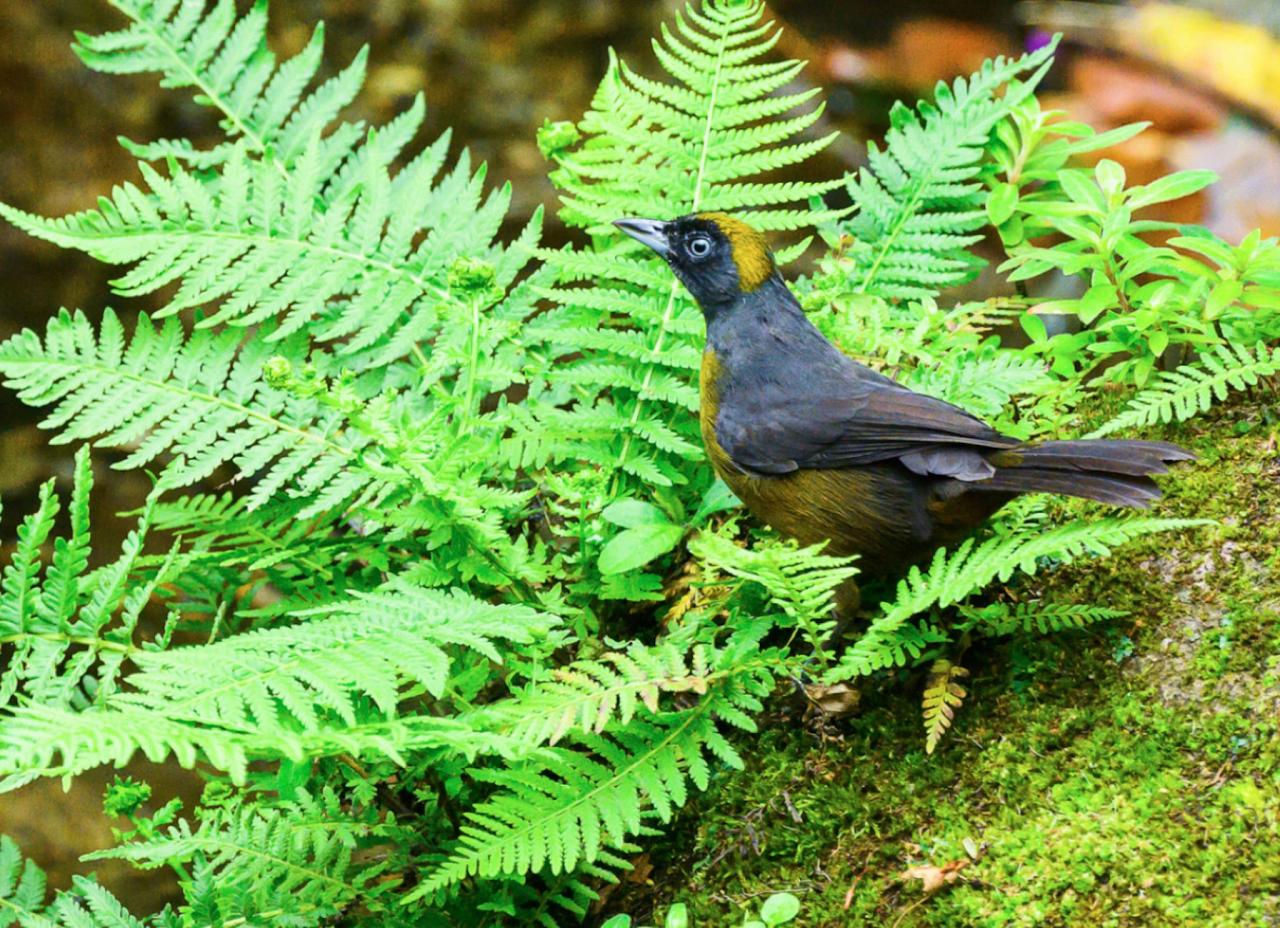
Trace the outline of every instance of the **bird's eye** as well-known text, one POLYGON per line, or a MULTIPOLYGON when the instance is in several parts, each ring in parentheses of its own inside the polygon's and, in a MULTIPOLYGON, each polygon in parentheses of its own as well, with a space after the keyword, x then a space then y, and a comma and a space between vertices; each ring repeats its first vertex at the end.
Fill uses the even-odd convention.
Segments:
POLYGON ((709 239, 704 236, 698 236, 691 239, 687 246, 688 251, 691 256, 695 258, 705 258, 710 252, 712 247, 709 239))

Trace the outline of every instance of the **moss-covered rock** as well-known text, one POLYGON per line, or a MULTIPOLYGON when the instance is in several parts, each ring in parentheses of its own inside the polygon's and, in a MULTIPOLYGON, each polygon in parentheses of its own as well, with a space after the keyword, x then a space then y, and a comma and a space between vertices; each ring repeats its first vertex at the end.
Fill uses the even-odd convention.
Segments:
POLYGON ((744 907, 771 891, 789 890, 805 904, 798 924, 809 926, 1110 926, 1126 928, 1280 925, 1280 458, 1267 409, 1242 403, 1166 436, 1195 448, 1201 459, 1167 479, 1163 513, 1216 519, 1221 527, 1147 539, 1103 560, 1060 568, 1013 593, 1129 609, 1128 618, 1075 633, 980 643, 964 656, 974 678, 953 730, 935 756, 926 756, 919 712, 920 673, 903 673, 878 682, 858 716, 817 733, 780 716, 745 751, 747 773, 725 777, 686 811, 668 847, 653 854, 657 901, 686 901, 697 925, 738 924, 744 907), (930 873, 941 887, 928 896, 922 890, 930 873))

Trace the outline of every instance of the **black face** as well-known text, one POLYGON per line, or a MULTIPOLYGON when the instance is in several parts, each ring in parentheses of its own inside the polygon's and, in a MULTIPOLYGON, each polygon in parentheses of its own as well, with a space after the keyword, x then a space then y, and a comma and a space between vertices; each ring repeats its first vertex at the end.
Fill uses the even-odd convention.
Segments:
POLYGON ((638 219, 618 220, 615 225, 665 258, 679 278, 705 311, 709 312, 737 298, 741 294, 737 268, 733 259, 730 242, 713 220, 687 216, 668 222, 638 219))

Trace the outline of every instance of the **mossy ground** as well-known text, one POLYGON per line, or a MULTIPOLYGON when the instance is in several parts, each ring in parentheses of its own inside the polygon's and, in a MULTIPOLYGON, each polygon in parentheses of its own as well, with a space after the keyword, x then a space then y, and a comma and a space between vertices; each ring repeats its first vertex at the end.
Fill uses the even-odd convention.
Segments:
POLYGON ((748 770, 724 777, 687 809, 666 843, 652 852, 654 900, 687 902, 697 926, 733 925, 770 892, 788 890, 804 901, 798 924, 809 926, 1100 926, 1134 928, 1280 925, 1280 464, 1272 421, 1265 405, 1247 401, 1166 433, 1199 453, 1199 461, 1168 478, 1161 514, 1216 519, 1221 527, 1146 539, 1103 559, 1063 567, 1018 588, 1016 594, 1128 609, 1129 618, 1073 633, 981 643, 964 655, 970 697, 936 755, 926 756, 920 712, 920 671, 877 681, 858 716, 818 731, 781 712, 741 746, 748 770), (902 879, 908 867, 966 862, 954 881, 926 897, 920 879, 902 879))

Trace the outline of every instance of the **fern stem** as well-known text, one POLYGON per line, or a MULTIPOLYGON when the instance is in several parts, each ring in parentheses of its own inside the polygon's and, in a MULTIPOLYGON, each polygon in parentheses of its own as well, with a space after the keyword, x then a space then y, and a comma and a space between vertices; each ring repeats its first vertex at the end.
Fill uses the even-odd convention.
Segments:
POLYGON ((480 307, 481 301, 473 296, 470 300, 471 318, 471 324, 469 362, 467 373, 462 413, 459 419, 459 432, 466 430, 474 414, 473 406, 479 359, 480 341, 480 307))
POLYGON ((262 923, 268 920, 284 915, 294 915, 303 914, 314 910, 316 906, 312 904, 303 904, 295 908, 266 910, 246 916, 242 916, 218 922, 216 926, 212 923, 207 923, 200 928, 237 928, 252 923, 262 923))
POLYGON ((893 251, 897 241, 908 221, 916 215, 922 194, 932 179, 932 173, 926 178, 916 177, 909 199, 899 208, 899 213, 892 229, 879 245, 879 251, 872 265, 863 276, 854 293, 864 294, 872 284, 885 260, 893 251))
POLYGON ((47 633, 21 632, 0 638, 0 645, 13 644, 26 640, 33 639, 82 646, 96 650, 118 652, 127 656, 140 652, 139 648, 133 645, 109 641, 105 639, 47 633))
MULTIPOLYGON (((701 203, 709 154, 710 144, 723 76, 724 62, 729 25, 721 18, 717 49, 716 65, 711 85, 707 114, 705 119, 701 150, 689 212, 696 213, 701 203)), ((618 459, 617 467, 621 469, 628 457, 633 437, 656 367, 656 358, 660 356, 676 305, 680 286, 679 282, 673 278, 670 286, 667 301, 650 354, 650 360, 645 371, 618 459)))

